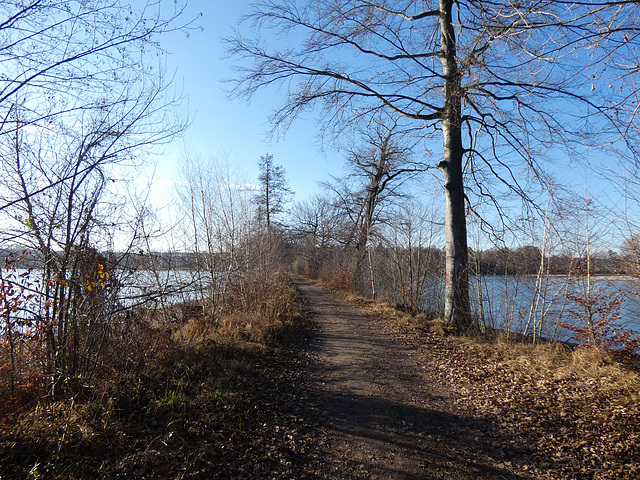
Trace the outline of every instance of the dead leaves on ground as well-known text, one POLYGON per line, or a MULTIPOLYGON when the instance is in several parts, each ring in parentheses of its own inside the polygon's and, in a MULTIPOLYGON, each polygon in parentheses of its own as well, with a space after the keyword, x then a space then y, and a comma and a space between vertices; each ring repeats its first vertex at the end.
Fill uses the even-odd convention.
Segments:
POLYGON ((258 352, 227 351, 212 346, 198 350, 177 352, 145 377, 121 379, 106 396, 84 403, 55 405, 30 414, 32 418, 21 417, 21 422, 5 426, 0 432, 0 478, 5 479, 81 479, 149 479, 316 478, 319 467, 318 434, 298 410, 302 408, 298 390, 302 375, 304 358, 296 348, 262 348, 258 352))
POLYGON ((406 341, 417 342, 434 365, 433 373, 459 393, 457 402, 462 409, 491 420, 497 435, 510 440, 512 444, 529 452, 526 457, 514 460, 524 470, 538 478, 571 479, 619 479, 640 478, 640 375, 621 366, 604 353, 586 349, 578 349, 572 352, 562 347, 550 345, 532 346, 511 344, 507 342, 487 343, 434 334, 406 324, 392 328, 401 333, 406 341))

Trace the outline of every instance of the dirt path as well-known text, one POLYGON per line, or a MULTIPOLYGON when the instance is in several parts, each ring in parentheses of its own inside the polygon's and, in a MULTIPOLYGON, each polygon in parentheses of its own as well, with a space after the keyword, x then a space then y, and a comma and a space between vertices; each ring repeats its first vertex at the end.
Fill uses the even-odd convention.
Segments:
POLYGON ((319 429, 324 433, 323 447, 329 470, 327 478, 400 479, 530 479, 534 477, 516 474, 508 469, 502 461, 512 455, 505 451, 507 442, 491 435, 491 425, 456 409, 456 393, 436 384, 429 370, 436 367, 415 346, 405 343, 383 331, 380 324, 343 300, 307 282, 299 281, 298 287, 308 304, 319 330, 316 340, 314 382, 309 396, 319 429))

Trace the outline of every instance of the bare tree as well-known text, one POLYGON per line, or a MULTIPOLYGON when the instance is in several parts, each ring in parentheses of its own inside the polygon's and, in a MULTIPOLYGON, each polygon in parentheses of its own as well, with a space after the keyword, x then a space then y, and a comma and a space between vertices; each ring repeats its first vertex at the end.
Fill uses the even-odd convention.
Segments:
MULTIPOLYGON (((37 0, 10 1, 0 4, 0 62, 4 67, 0 79, 0 170, 5 186, 0 193, 0 240, 20 245, 34 252, 42 259, 43 286, 38 305, 30 312, 37 321, 37 332, 44 332, 47 353, 45 371, 51 382, 51 393, 56 393, 68 379, 92 377, 109 331, 110 322, 122 307, 111 265, 97 247, 106 247, 129 220, 137 214, 127 207, 131 199, 124 195, 131 176, 128 169, 141 167, 152 147, 174 138, 185 127, 169 112, 180 100, 168 91, 170 85, 151 54, 161 54, 156 35, 179 28, 180 7, 165 13, 159 2, 144 2, 130 8, 117 1, 108 3, 37 0)), ((139 223, 128 230, 133 237, 140 235, 139 223)))
POLYGON ((444 257, 441 249, 443 226, 433 205, 429 208, 414 200, 409 200, 394 208, 390 221, 385 225, 384 240, 385 249, 379 248, 378 256, 387 260, 376 266, 382 290, 403 308, 414 313, 423 311, 434 315, 443 309, 443 279, 444 257))
POLYGON ((227 159, 204 159, 188 153, 182 160, 181 176, 183 181, 178 187, 178 195, 180 199, 180 210, 183 214, 181 223, 185 249, 195 255, 197 284, 203 287, 196 298, 206 306, 207 314, 213 320, 211 327, 217 323, 225 307, 230 278, 238 279, 245 276, 249 266, 255 259, 248 257, 244 249, 254 230, 253 219, 255 208, 251 200, 251 192, 242 186, 248 182, 231 169, 227 159))
POLYGON ((624 261, 624 266, 625 272, 635 277, 638 277, 640 272, 640 237, 636 234, 624 240, 622 247, 622 254, 624 261))
POLYGON ((446 204, 446 247, 447 255, 445 320, 463 329, 474 326, 470 314, 467 260, 466 200, 471 193, 490 195, 482 182, 492 175, 507 188, 527 199, 526 181, 544 179, 540 162, 541 152, 550 147, 618 143, 621 149, 635 149, 633 121, 637 113, 634 76, 638 73, 637 51, 640 41, 637 28, 640 6, 637 2, 597 1, 578 2, 554 1, 497 2, 358 0, 339 2, 302 2, 267 0, 259 3, 248 18, 259 31, 301 32, 305 39, 288 48, 267 48, 261 39, 237 36, 229 40, 229 50, 246 63, 240 66, 236 94, 250 96, 257 90, 273 84, 286 84, 289 93, 283 106, 274 113, 273 122, 284 127, 306 108, 320 102, 324 106, 326 128, 340 130, 351 120, 383 108, 422 125, 426 136, 441 131, 443 154, 437 165, 442 172, 446 204))
MULTIPOLYGON (((341 199, 340 203, 346 214, 352 221, 352 228, 347 245, 353 243, 356 251, 354 277, 356 289, 361 290, 364 260, 376 225, 382 218, 382 210, 394 200, 403 196, 402 188, 408 181, 427 169, 427 165, 416 159, 412 143, 406 132, 400 129, 396 121, 384 120, 377 118, 361 130, 362 144, 348 151, 347 160, 347 167, 350 172, 344 181, 334 178, 334 185, 325 183, 325 187, 330 190, 341 199)), ((375 292, 372 265, 369 274, 372 292, 375 292)))
MULTIPOLYGON (((151 144, 170 138, 174 133, 158 125, 168 125, 161 118, 160 112, 173 101, 165 95, 169 82, 163 77, 159 35, 188 27, 189 21, 182 22, 184 3, 176 3, 168 9, 157 0, 149 0, 132 5, 122 3, 118 0, 105 3, 51 0, 7 0, 0 5, 0 62, 3 66, 3 74, 0 78, 0 145, 4 149, 13 144, 17 130, 33 132, 37 130, 61 135, 74 133, 77 137, 80 129, 90 142, 83 146, 89 150, 99 144, 113 144, 124 137, 138 136, 137 144, 151 144), (132 119, 137 117, 136 132, 132 131, 132 119)), ((25 195, 37 195, 63 182, 72 182, 75 174, 84 174, 118 155, 121 161, 125 160, 123 153, 112 148, 108 156, 85 161, 78 170, 43 179, 41 183, 30 185, 30 192, 17 191, 3 194, 0 200, 0 211, 25 200, 25 195)))
POLYGON ((401 196, 401 187, 409 180, 427 169, 427 165, 420 161, 414 159, 415 155, 412 146, 404 137, 404 132, 398 130, 396 122, 386 123, 380 121, 363 133, 363 145, 358 149, 349 151, 347 159, 348 167, 352 172, 349 176, 361 180, 361 189, 356 195, 361 197, 358 207, 357 218, 357 249, 362 252, 367 244, 369 236, 376 221, 376 216, 382 205, 394 197, 401 196))
POLYGON ((305 263, 309 274, 315 278, 323 268, 332 248, 344 244, 343 236, 344 232, 342 217, 335 204, 327 195, 318 194, 310 200, 297 202, 291 212, 290 229, 297 253, 305 263))

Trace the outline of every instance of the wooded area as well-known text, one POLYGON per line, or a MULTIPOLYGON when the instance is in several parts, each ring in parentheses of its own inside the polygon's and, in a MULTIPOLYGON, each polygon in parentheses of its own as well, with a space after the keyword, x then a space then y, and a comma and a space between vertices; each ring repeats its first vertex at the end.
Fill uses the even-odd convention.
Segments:
MULTIPOLYGON (((164 11, 156 1, 127 12, 116 4, 103 8, 66 2, 4 2, 1 54, 8 73, 2 80, 0 145, 5 183, 0 208, 5 221, 1 231, 7 269, 3 276, 5 328, 12 352, 32 335, 47 359, 43 367, 55 385, 69 378, 92 374, 113 322, 179 301, 200 303, 214 329, 232 298, 249 309, 259 284, 286 267, 374 298, 386 298, 411 311, 437 315, 460 331, 484 331, 483 304, 470 297, 482 275, 535 276, 534 299, 542 298, 551 275, 588 282, 587 290, 562 294, 565 299, 584 300, 586 326, 592 331, 593 275, 637 275, 636 199, 637 93, 638 4, 631 2, 411 2, 407 4, 353 0, 342 4, 264 1, 245 17, 257 32, 297 31, 306 40, 292 50, 271 52, 263 40, 239 36, 227 39, 228 50, 239 61, 235 94, 246 97, 273 84, 286 84, 290 93, 274 117, 275 125, 286 126, 307 108, 320 103, 326 139, 344 148, 348 171, 324 185, 324 194, 292 205, 285 171, 268 152, 260 158, 257 189, 249 189, 231 164, 187 151, 183 156, 175 227, 164 226, 125 173, 142 166, 144 150, 174 138, 186 124, 168 119, 179 98, 171 97, 164 74, 135 52, 154 52, 163 33, 191 28, 181 5, 164 11), (588 195, 566 192, 548 172, 547 156, 581 156, 579 144, 615 156, 620 168, 612 182, 625 185, 626 211, 613 213, 588 195), (620 233, 607 237, 605 219, 613 214, 623 219, 620 233), (440 172, 440 191, 432 199, 418 193, 440 172), (156 239, 173 237, 172 252, 155 252, 156 239), (169 269, 190 271, 187 279, 159 273, 169 269), (439 155, 432 150, 436 136, 443 142, 439 155), (624 238, 620 245, 611 245, 607 238, 624 238), (152 282, 141 285, 140 275, 151 276, 152 282), (350 66, 340 60, 346 55, 354 55, 350 66), (24 266, 38 274, 24 278, 24 266)), ((598 301, 612 308, 616 319, 621 302, 598 301)))
POLYGON ((546 150, 554 150, 571 158, 577 145, 611 149, 632 166, 637 152, 637 92, 633 78, 639 71, 637 52, 638 5, 632 2, 457 2, 450 0, 435 2, 375 2, 356 0, 340 3, 261 2, 246 19, 260 32, 295 32, 306 39, 299 47, 283 51, 267 48, 259 38, 229 38, 229 50, 241 60, 236 94, 248 96, 271 85, 286 85, 289 93, 273 120, 284 127, 309 106, 319 104, 326 114, 323 128, 338 135, 348 126, 389 115, 416 130, 426 140, 441 132, 442 156, 431 163, 441 171, 445 207, 446 269, 445 320, 463 329, 473 328, 469 301, 467 215, 487 202, 499 212, 505 208, 500 198, 505 192, 516 194, 536 212, 535 191, 543 188, 551 199, 557 194, 543 162, 546 150), (340 59, 349 54, 354 59, 348 66, 340 59))
POLYGON ((266 0, 254 3, 243 20, 253 33, 224 39, 236 67, 232 97, 249 99, 264 91, 281 94, 272 119, 273 130, 284 132, 299 117, 311 111, 325 146, 344 152, 345 172, 335 172, 316 197, 295 201, 284 166, 268 151, 256 159, 258 178, 249 180, 229 159, 185 147, 171 192, 173 202, 167 213, 153 209, 148 188, 134 180, 162 146, 176 140, 188 127, 189 119, 176 116, 182 100, 162 66, 164 34, 191 31, 198 23, 185 15, 186 3, 149 0, 136 4, 41 0, 5 0, 0 6, 0 262, 0 399, 8 419, 39 405, 84 398, 101 379, 137 374, 173 348, 229 341, 266 344, 300 312, 285 279, 290 273, 324 281, 331 287, 388 302, 416 318, 434 320, 444 332, 494 338, 500 329, 508 339, 534 344, 563 340, 611 351, 631 364, 640 350, 640 216, 639 145, 640 3, 629 1, 530 1, 266 0), (587 173, 582 191, 564 182, 575 164, 587 173), (600 198, 591 191, 589 179, 615 194, 615 199, 600 198))

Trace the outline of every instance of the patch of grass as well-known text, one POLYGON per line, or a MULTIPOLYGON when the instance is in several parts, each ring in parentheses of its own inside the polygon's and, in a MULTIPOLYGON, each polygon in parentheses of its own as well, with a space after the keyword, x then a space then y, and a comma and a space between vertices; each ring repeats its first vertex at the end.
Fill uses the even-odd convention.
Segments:
POLYGON ((173 412, 179 412, 186 406, 188 399, 186 395, 180 391, 172 390, 162 395, 151 403, 152 407, 151 410, 158 410, 167 409, 173 412))
POLYGON ((0 479, 17 479, 214 478, 264 478, 268 473, 289 470, 294 463, 287 445, 298 441, 299 435, 288 426, 281 398, 294 376, 291 372, 305 328, 301 301, 294 288, 287 284, 272 287, 276 299, 265 298, 261 313, 233 316, 228 328, 206 335, 198 343, 175 334, 170 338, 163 334, 161 346, 145 359, 142 368, 109 378, 94 386, 89 398, 73 398, 41 404, 5 420, 0 429, 0 479), (243 332, 248 318, 251 322, 248 333, 243 332), (274 421, 282 428, 274 429, 274 421))

